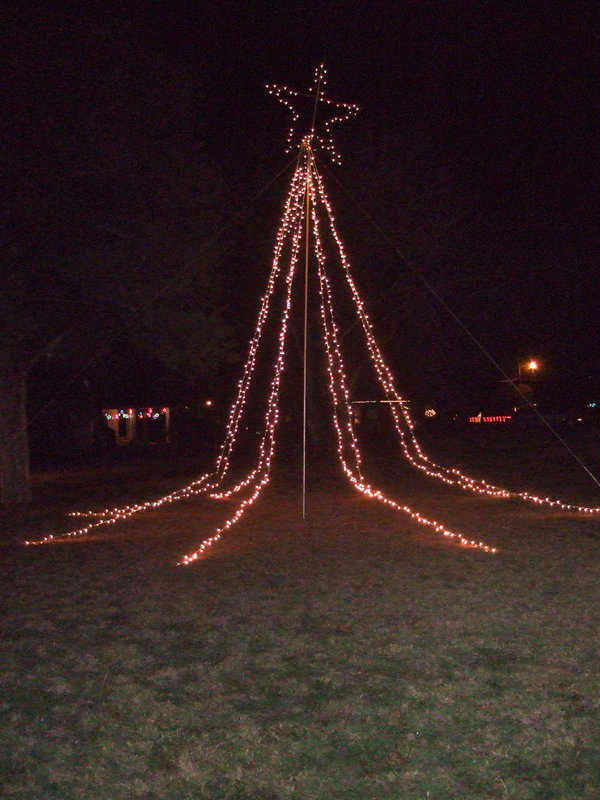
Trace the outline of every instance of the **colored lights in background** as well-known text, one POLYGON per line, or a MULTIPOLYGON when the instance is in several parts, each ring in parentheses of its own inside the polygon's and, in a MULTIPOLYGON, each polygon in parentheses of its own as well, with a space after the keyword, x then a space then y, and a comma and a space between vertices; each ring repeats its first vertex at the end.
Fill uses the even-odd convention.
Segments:
POLYGON ((505 423, 512 419, 512 415, 483 415, 481 412, 477 415, 469 417, 469 423, 505 423))
POLYGON ((102 413, 107 421, 113 421, 133 419, 157 419, 168 414, 168 408, 162 407, 164 408, 154 408, 118 410, 107 410, 102 413))

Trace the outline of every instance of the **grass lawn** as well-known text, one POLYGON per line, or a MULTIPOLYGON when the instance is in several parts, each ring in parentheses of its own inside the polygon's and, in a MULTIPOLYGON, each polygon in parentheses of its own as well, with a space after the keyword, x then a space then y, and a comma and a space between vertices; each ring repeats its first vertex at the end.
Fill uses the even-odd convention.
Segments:
MULTIPOLYGON (((371 800, 597 799, 600 774, 598 725, 599 519, 532 508, 512 501, 484 500, 433 483, 386 473, 385 480, 410 505, 456 529, 501 548, 496 556, 460 547, 392 511, 358 496, 335 480, 313 481, 305 523, 301 520, 298 490, 280 480, 197 565, 177 568, 175 561, 205 538, 233 507, 199 498, 133 518, 87 539, 25 549, 16 542, 31 535, 70 529, 59 511, 150 497, 181 485, 184 468, 163 460, 152 465, 36 476, 38 504, 27 512, 4 514, 1 576, 5 606, 0 671, 2 730, 1 797, 23 800, 371 800)), ((568 486, 566 459, 551 444, 535 442, 494 452, 485 441, 473 449, 457 439, 450 449, 462 465, 487 470, 486 477, 524 483, 520 488, 546 488, 563 498, 598 505, 593 484, 568 486)))

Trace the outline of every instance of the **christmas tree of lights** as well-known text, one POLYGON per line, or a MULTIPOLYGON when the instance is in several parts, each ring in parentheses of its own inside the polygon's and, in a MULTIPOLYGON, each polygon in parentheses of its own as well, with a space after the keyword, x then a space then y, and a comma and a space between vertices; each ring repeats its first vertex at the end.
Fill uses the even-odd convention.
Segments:
POLYGON ((415 426, 406 403, 396 389, 394 378, 382 355, 371 323, 351 271, 315 154, 322 152, 339 162, 332 135, 333 126, 357 114, 357 105, 336 102, 325 97, 326 75, 323 65, 316 70, 313 84, 305 94, 280 86, 267 86, 268 91, 293 114, 287 142, 288 150, 298 149, 298 156, 278 226, 268 282, 260 301, 258 318, 214 468, 188 485, 154 501, 97 511, 74 512, 72 516, 88 518, 87 525, 63 534, 51 535, 25 544, 42 544, 85 535, 98 528, 115 524, 138 513, 201 494, 217 500, 237 498, 236 510, 193 551, 182 556, 179 563, 186 566, 199 560, 259 497, 271 478, 278 426, 282 415, 281 388, 287 360, 288 330, 294 295, 293 287, 301 262, 305 261, 304 394, 304 439, 306 435, 306 319, 308 256, 316 265, 320 325, 337 455, 342 471, 353 488, 365 496, 405 514, 415 522, 431 528, 455 543, 493 553, 497 550, 484 542, 470 539, 425 516, 382 491, 366 477, 356 418, 352 408, 343 348, 337 320, 336 293, 331 275, 331 262, 339 270, 375 376, 390 416, 402 456, 416 469, 442 483, 485 496, 516 499, 542 506, 585 514, 600 514, 599 507, 584 507, 522 491, 511 491, 434 462, 423 450, 415 434, 415 426), (273 357, 264 405, 264 413, 253 466, 241 479, 232 478, 234 457, 239 448, 260 352, 265 343, 265 331, 270 321, 276 332, 273 357), (301 129, 302 107, 310 106, 311 114, 307 132, 301 129), (275 306, 279 305, 279 315, 273 323, 275 306))

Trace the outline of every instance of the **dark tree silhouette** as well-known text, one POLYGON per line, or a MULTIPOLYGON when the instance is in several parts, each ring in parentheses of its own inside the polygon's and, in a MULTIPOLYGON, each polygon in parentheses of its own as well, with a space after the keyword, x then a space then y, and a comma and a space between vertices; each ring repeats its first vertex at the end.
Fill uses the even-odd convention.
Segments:
POLYGON ((215 236, 220 226, 218 173, 205 150, 202 135, 202 96, 192 76, 181 67, 168 63, 127 34, 79 24, 66 24, 41 11, 18 12, 4 9, 4 36, 9 78, 5 101, 3 168, 8 201, 3 212, 2 272, 3 290, 0 296, 0 504, 27 502, 30 498, 26 400, 28 379, 42 361, 63 350, 72 358, 89 359, 91 342, 125 336, 189 380, 207 372, 232 355, 232 342, 220 303, 219 259, 222 253, 215 236))

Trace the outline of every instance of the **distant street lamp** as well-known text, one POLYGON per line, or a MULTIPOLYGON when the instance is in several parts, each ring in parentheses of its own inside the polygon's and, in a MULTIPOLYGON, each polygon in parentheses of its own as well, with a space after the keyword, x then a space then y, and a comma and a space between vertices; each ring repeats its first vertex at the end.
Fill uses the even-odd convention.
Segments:
POLYGON ((524 363, 519 362, 518 367, 518 378, 520 382, 522 379, 522 369, 528 370, 533 375, 539 368, 539 362, 534 359, 530 359, 528 362, 524 363))

